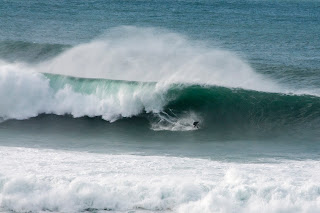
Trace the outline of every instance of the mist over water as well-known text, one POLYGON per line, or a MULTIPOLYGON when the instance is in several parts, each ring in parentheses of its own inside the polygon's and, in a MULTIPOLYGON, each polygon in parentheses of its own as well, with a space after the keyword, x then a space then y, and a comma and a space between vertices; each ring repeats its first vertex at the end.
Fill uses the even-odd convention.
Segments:
POLYGON ((191 83, 215 85, 234 87, 242 87, 250 89, 271 90, 276 90, 276 85, 267 80, 253 71, 249 65, 230 52, 213 48, 209 48, 198 42, 189 40, 183 36, 175 33, 167 32, 161 29, 129 27, 120 27, 111 30, 99 40, 72 48, 49 62, 44 64, 39 71, 88 78, 101 78, 119 80, 147 82, 161 82, 162 84, 177 83, 191 83))
POLYGON ((68 1, 0 1, 0 212, 124 212, 128 213, 161 212, 228 212, 297 212, 314 213, 320 210, 319 176, 320 142, 320 77, 319 73, 320 21, 318 1, 180 1, 94 1, 90 2, 68 1))

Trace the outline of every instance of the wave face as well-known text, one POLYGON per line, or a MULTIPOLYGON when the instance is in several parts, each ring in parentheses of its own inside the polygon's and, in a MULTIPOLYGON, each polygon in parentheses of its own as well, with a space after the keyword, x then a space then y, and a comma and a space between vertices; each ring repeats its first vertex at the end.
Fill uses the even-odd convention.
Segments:
POLYGON ((250 90, 238 89, 233 89, 221 87, 204 87, 197 85, 194 85, 183 88, 180 87, 171 89, 168 94, 169 97, 174 96, 166 107, 166 110, 171 110, 175 112, 197 112, 203 119, 203 125, 214 126, 214 129, 235 128, 244 129, 242 128, 255 129, 270 132, 278 129, 298 127, 299 129, 303 124, 305 128, 318 128, 320 115, 320 98, 315 96, 305 95, 299 95, 259 92, 250 90))

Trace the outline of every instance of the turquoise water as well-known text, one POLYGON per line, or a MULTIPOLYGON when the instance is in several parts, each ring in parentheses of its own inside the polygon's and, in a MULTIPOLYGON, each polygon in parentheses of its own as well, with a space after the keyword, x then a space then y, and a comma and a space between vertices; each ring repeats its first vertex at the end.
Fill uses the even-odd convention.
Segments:
POLYGON ((320 1, 268 1, 264 0, 228 1, 161 1, 101 1, 10 1, 0 0, 0 212, 229 212, 320 212, 319 177, 320 132, 320 1), (196 127, 192 124, 196 121, 200 124, 196 127))

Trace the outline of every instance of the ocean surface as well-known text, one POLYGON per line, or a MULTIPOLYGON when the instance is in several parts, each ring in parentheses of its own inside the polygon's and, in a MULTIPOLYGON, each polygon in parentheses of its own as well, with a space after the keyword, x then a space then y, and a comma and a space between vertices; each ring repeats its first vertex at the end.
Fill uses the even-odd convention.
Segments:
POLYGON ((0 0, 0 212, 43 212, 147 213, 151 212, 182 213, 301 213, 320 213, 320 0, 138 0, 42 1, 0 0), (196 128, 193 122, 200 122, 196 128))

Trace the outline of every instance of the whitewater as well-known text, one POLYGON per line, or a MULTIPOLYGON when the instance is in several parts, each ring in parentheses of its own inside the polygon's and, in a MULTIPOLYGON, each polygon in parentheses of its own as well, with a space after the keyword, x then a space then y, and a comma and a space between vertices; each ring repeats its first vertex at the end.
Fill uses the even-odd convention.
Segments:
POLYGON ((320 200, 318 179, 319 179, 319 165, 317 161, 280 161, 253 163, 231 163, 199 159, 157 156, 111 155, 34 149, 1 147, 1 180, 2 188, 1 192, 2 208, 18 212, 138 212, 258 212, 317 212, 320 200), (26 169, 25 165, 30 165, 26 169))

